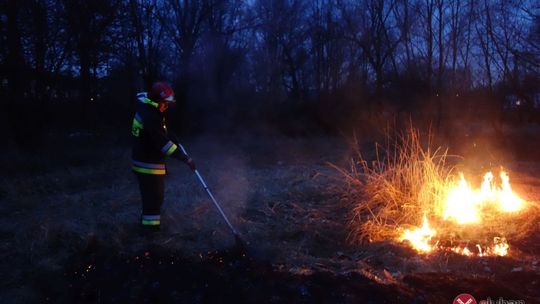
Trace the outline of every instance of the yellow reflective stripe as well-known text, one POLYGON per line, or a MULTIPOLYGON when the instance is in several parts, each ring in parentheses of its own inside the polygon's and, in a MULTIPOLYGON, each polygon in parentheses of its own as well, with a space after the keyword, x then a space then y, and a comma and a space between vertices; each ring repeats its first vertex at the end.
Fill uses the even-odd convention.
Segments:
POLYGON ((161 150, 164 154, 165 153, 175 144, 173 142, 169 140, 162 148, 161 150))
POLYGON ((165 153, 166 156, 169 156, 177 150, 177 145, 173 143, 172 145, 165 153))
POLYGON ((148 225, 155 226, 160 225, 160 220, 147 220, 143 219, 142 222, 143 225, 148 225))
POLYGON ((166 170, 164 169, 155 169, 143 168, 135 166, 132 166, 133 171, 140 173, 147 174, 161 175, 165 175, 166 174, 166 170))

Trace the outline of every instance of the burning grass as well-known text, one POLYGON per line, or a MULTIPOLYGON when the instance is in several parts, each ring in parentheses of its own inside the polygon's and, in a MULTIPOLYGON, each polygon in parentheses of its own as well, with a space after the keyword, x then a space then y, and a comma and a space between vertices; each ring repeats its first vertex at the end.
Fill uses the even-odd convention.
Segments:
POLYGON ((485 174, 483 183, 478 189, 470 185, 462 174, 457 174, 456 166, 449 163, 448 149, 433 148, 433 137, 431 132, 422 139, 420 131, 411 126, 405 131, 393 134, 387 133, 385 145, 376 144, 373 160, 368 160, 359 152, 356 159, 351 163, 350 170, 338 168, 348 181, 350 188, 349 193, 355 203, 353 209, 353 218, 350 224, 351 233, 350 237, 353 242, 388 240, 407 241, 419 252, 429 252, 436 248, 449 250, 466 255, 483 255, 487 254, 506 255, 508 248, 507 240, 519 239, 527 235, 538 220, 538 208, 519 198, 511 189, 508 175, 501 168, 499 178, 490 173, 485 174))
MULTIPOLYGON (((375 154, 373 160, 367 160, 359 150, 356 159, 351 162, 350 171, 335 167, 346 177, 350 187, 350 192, 358 202, 353 209, 354 218, 351 223, 351 240, 356 241, 372 241, 395 238, 397 234, 397 229, 422 222, 423 211, 428 215, 434 213, 434 201, 438 201, 444 194, 445 188, 451 178, 452 168, 446 167, 447 150, 424 148, 421 143, 419 130, 410 128, 408 132, 404 132, 391 137, 387 131, 386 145, 375 144, 375 154)), ((429 141, 426 146, 431 146, 429 141)))

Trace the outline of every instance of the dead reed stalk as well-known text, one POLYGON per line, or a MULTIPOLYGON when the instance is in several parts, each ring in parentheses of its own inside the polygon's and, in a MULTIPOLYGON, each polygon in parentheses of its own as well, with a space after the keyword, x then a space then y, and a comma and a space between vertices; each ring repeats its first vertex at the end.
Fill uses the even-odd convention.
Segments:
POLYGON ((358 151, 356 161, 352 163, 350 171, 340 169, 354 191, 361 191, 357 196, 361 201, 354 206, 353 213, 353 218, 350 224, 351 230, 351 240, 356 241, 369 241, 393 238, 397 235, 397 229, 419 223, 424 213, 433 213, 437 205, 444 195, 445 188, 451 177, 452 168, 446 165, 447 151, 440 148, 432 149, 432 136, 428 133, 427 142, 423 143, 420 136, 420 131, 411 126, 407 130, 393 135, 387 130, 385 145, 376 144, 374 159, 368 160, 358 151))

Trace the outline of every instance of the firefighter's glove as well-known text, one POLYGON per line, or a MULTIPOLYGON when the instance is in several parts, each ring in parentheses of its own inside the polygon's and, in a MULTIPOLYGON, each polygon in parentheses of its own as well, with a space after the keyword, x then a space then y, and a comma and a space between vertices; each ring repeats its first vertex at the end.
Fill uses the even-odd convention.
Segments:
POLYGON ((185 162, 190 168, 193 172, 194 170, 195 172, 196 168, 195 164, 192 158, 188 157, 188 158, 185 162))

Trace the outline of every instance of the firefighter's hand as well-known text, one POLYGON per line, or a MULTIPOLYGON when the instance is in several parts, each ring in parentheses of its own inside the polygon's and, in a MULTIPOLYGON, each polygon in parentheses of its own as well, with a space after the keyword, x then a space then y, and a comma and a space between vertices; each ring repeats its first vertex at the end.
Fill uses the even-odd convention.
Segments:
POLYGON ((194 170, 195 172, 196 168, 195 164, 192 158, 188 158, 185 162, 190 168, 193 172, 194 170))

